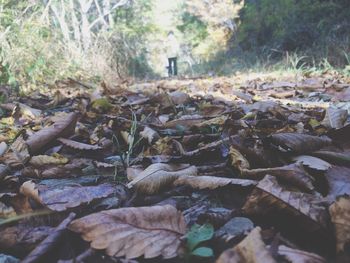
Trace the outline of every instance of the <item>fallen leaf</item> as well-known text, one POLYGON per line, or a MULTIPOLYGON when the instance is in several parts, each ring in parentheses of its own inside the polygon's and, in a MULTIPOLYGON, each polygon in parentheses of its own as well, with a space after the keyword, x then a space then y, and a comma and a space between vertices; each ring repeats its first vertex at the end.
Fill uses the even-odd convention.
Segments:
POLYGON ((44 150, 50 143, 54 142, 57 138, 62 137, 68 137, 73 134, 76 124, 78 116, 76 113, 70 113, 52 125, 44 128, 30 136, 26 142, 29 148, 29 151, 31 155, 37 154, 44 150))
POLYGON ((272 144, 276 145, 279 149, 286 152, 290 152, 298 154, 306 153, 318 150, 324 147, 332 144, 332 140, 325 136, 321 137, 304 134, 292 133, 280 133, 271 135, 272 144))
POLYGON ((20 260, 19 259, 9 255, 1 254, 0 255, 0 262, 5 263, 20 263, 20 260))
POLYGON ((284 257, 288 262, 293 263, 325 263, 328 261, 322 257, 316 254, 309 252, 301 250, 295 249, 282 245, 280 245, 277 252, 280 256, 284 257))
POLYGON ((165 206, 142 207, 134 208, 123 208, 103 211, 83 217, 72 222, 69 227, 71 230, 82 234, 83 239, 91 243, 92 248, 101 250, 105 249, 107 254, 116 257, 121 257, 125 256, 128 259, 136 258, 144 255, 145 258, 153 258, 161 255, 164 258, 171 258, 178 255, 181 243, 180 237, 185 234, 186 228, 185 222, 181 212, 177 211, 174 207, 169 205, 165 206))
POLYGON ((28 182, 23 183, 19 191, 24 195, 34 200, 38 203, 54 211, 64 211, 70 208, 78 207, 83 204, 86 204, 94 200, 100 199, 108 196, 113 194, 116 188, 109 184, 102 184, 98 186, 65 186, 61 188, 59 187, 48 187, 44 185, 36 184, 31 181, 26 181, 28 182))
POLYGON ((176 91, 169 93, 169 96, 174 105, 180 105, 188 103, 190 100, 190 99, 189 95, 183 92, 179 91, 176 91))
POLYGON ((264 215, 278 212, 279 211, 287 214, 293 218, 302 220, 304 224, 303 226, 312 231, 322 228, 326 229, 328 220, 326 210, 321 198, 308 194, 297 192, 293 192, 283 189, 278 183, 275 177, 267 175, 259 183, 248 198, 242 209, 247 215, 264 215))
POLYGON ((35 156, 34 156, 30 159, 29 164, 36 166, 50 165, 55 164, 65 164, 69 162, 68 158, 58 155, 53 156, 43 155, 37 155, 35 156))
POLYGON ((242 262, 249 263, 274 263, 276 262, 266 247, 263 241, 260 233, 261 231, 260 227, 255 227, 246 238, 233 248, 227 250, 222 253, 216 262, 217 263, 244 263, 242 262))
POLYGON ((102 149, 103 148, 97 145, 91 145, 74 141, 69 139, 61 138, 56 139, 61 142, 64 145, 70 148, 83 151, 97 151, 102 149))
POLYGON ((146 194, 154 194, 158 192, 167 187, 171 186, 172 184, 177 178, 182 177, 193 176, 197 175, 197 170, 195 166, 183 165, 173 165, 157 163, 151 165, 137 176, 136 178, 132 179, 132 181, 128 183, 127 187, 129 188, 136 187, 137 191, 146 194))
POLYGON ((328 197, 332 199, 333 201, 338 196, 344 195, 345 194, 349 194, 350 196, 350 176, 349 178, 350 171, 350 167, 334 166, 328 170, 325 174, 329 185, 328 197))
POLYGON ((0 157, 7 151, 8 147, 6 143, 5 142, 1 142, 0 145, 0 157))
POLYGON ((330 167, 331 169, 332 165, 325 161, 319 158, 311 156, 305 155, 302 155, 295 157, 292 159, 298 163, 302 163, 301 164, 310 168, 313 169, 321 171, 327 171, 330 167))
POLYGON ((348 115, 348 111, 344 109, 339 109, 329 108, 326 110, 326 114, 321 124, 329 128, 331 128, 338 129, 343 127, 347 119, 348 115))
POLYGON ((0 250, 3 251, 19 252, 23 254, 29 252, 36 247, 36 245, 49 235, 53 230, 53 228, 47 226, 33 227, 23 224, 18 225, 5 228, 0 231, 0 250))
POLYGON ((10 151, 7 152, 4 156, 0 157, 0 160, 4 160, 2 161, 7 165, 12 168, 21 168, 29 161, 30 157, 27 144, 26 143, 20 135, 12 144, 10 147, 10 151))
POLYGON ((152 129, 148 127, 145 127, 143 131, 141 132, 140 133, 141 136, 147 140, 150 145, 155 141, 159 139, 160 137, 158 133, 152 129))
POLYGON ((230 153, 229 151, 231 163, 232 167, 236 168, 239 172, 240 171, 244 169, 249 169, 250 167, 248 160, 241 154, 238 150, 231 146, 230 149, 230 153))
POLYGON ((228 222, 215 232, 215 236, 218 238, 224 238, 226 242, 228 242, 234 238, 252 230, 254 228, 254 224, 250 219, 243 217, 235 217, 231 219, 228 222))
POLYGON ((247 178, 256 180, 257 179, 261 179, 268 174, 274 176, 279 179, 289 183, 295 186, 304 191, 310 192, 314 190, 314 186, 312 185, 313 179, 299 164, 292 164, 285 166, 281 167, 269 168, 263 168, 248 170, 241 170, 241 175, 247 178))
POLYGON ((253 186, 257 184, 257 181, 250 180, 244 179, 229 178, 210 176, 182 176, 175 180, 173 185, 177 186, 182 185, 186 185, 190 186, 195 189, 214 189, 228 185, 235 185, 244 187, 253 186))
POLYGON ((333 164, 348 166, 350 166, 350 155, 349 153, 335 152, 319 150, 310 154, 314 156, 322 159, 333 164))
POLYGON ((350 196, 341 196, 329 207, 329 211, 333 225, 334 225, 336 241, 336 247, 337 253, 343 252, 350 243, 350 196))

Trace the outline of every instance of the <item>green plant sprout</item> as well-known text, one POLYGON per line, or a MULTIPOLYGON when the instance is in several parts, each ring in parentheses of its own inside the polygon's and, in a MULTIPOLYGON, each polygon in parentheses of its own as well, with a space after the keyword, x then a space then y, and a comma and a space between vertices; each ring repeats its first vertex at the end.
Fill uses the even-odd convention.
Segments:
POLYGON ((212 238, 214 234, 214 229, 212 225, 211 224, 207 224, 201 225, 196 224, 192 226, 190 230, 186 235, 187 244, 186 245, 187 249, 186 258, 186 262, 191 256, 204 257, 212 257, 214 254, 212 249, 208 247, 204 247, 202 246, 198 247, 199 244, 212 238))

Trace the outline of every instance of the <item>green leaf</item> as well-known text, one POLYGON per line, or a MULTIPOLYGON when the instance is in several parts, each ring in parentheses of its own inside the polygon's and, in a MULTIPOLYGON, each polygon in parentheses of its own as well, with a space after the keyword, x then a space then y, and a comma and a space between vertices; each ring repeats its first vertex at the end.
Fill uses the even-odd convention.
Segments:
POLYGON ((208 247, 200 247, 191 252, 191 255, 201 257, 212 257, 214 254, 212 249, 208 247))
POLYGON ((208 224, 200 225, 196 224, 192 226, 190 230, 187 234, 186 236, 187 240, 187 244, 190 251, 191 251, 200 243, 204 241, 209 240, 212 238, 214 233, 214 229, 212 225, 208 224))

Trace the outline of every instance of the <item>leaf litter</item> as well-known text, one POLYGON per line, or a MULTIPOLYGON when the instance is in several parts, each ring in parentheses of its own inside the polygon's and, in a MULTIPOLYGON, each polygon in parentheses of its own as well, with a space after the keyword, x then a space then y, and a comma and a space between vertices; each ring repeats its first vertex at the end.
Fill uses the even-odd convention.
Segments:
POLYGON ((17 93, 9 94, 7 102, 2 104, 0 148, 0 243, 1 259, 28 262, 247 262, 350 262, 350 256, 350 156, 349 113, 346 109, 343 93, 350 91, 349 80, 344 77, 337 79, 326 74, 318 78, 305 77, 299 80, 221 78, 164 80, 107 87, 105 83, 95 89, 67 85, 54 88, 44 95, 19 97, 17 93), (345 86, 339 92, 333 85, 345 86), (41 97, 47 98, 44 104, 39 101, 41 97))

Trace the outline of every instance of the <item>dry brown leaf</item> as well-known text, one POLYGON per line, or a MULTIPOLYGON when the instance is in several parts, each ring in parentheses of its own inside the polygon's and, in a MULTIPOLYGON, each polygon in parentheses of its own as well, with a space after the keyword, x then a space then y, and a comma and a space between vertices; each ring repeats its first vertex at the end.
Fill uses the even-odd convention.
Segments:
POLYGON ((20 135, 12 144, 10 147, 10 151, 0 158, 5 164, 12 168, 21 168, 29 161, 30 157, 27 144, 26 143, 20 135))
POLYGON ((266 247, 263 241, 260 233, 261 231, 260 227, 255 227, 246 238, 233 248, 227 250, 222 253, 216 262, 217 263, 274 263, 276 262, 266 247))
POLYGON ((0 180, 4 179, 9 173, 10 171, 9 167, 6 165, 0 164, 0 180))
POLYGON ((350 244, 350 196, 342 196, 337 199, 335 203, 333 203, 329 208, 330 217, 335 229, 336 243, 336 249, 338 253, 345 250, 345 246, 350 244))
POLYGON ((263 215, 280 212, 285 213, 293 218, 302 220, 302 225, 311 231, 322 228, 326 229, 327 227, 328 218, 326 210, 322 202, 322 199, 313 195, 297 192, 293 192, 283 189, 278 183, 275 177, 267 174, 264 179, 260 181, 246 202, 242 209, 249 215, 263 215))
POLYGON ((309 252, 291 248, 283 245, 278 246, 278 253, 279 255, 284 257, 288 262, 293 263, 326 263, 326 260, 322 257, 316 254, 309 252))
POLYGON ((197 124, 194 125, 199 128, 200 128, 208 126, 215 125, 221 126, 224 125, 224 124, 228 118, 228 116, 222 115, 208 120, 204 120, 201 122, 197 124))
POLYGON ((275 176, 275 177, 291 184, 295 186, 304 191, 311 192, 314 188, 313 184, 312 186, 313 179, 302 167, 301 165, 297 164, 292 164, 287 166, 271 168, 266 168, 247 170, 242 170, 241 172, 242 176, 252 179, 261 179, 267 174, 275 176))
POLYGON ((193 115, 185 115, 178 119, 173 120, 168 122, 164 124, 164 128, 172 128, 174 129, 180 126, 181 127, 185 127, 183 128, 189 129, 194 126, 199 125, 206 120, 201 116, 197 115, 191 116, 193 115))
POLYGON ((319 151, 318 151, 311 153, 311 155, 322 159, 330 163, 338 165, 350 166, 350 154, 345 152, 334 152, 321 150, 319 151))
POLYGON ((250 166, 248 161, 238 150, 231 146, 229 154, 230 154, 231 165, 239 171, 240 171, 243 169, 250 169, 250 166))
POLYGON ((158 133, 152 129, 148 127, 145 127, 143 131, 141 132, 140 133, 141 136, 147 140, 150 145, 155 141, 159 139, 160 137, 158 133))
POLYGON ((61 138, 56 139, 61 142, 63 144, 68 147, 76 150, 87 151, 97 151, 102 149, 103 148, 97 145, 91 145, 74 141, 69 139, 61 138))
POLYGON ((201 115, 205 116, 206 117, 214 117, 219 115, 225 112, 226 111, 226 107, 221 105, 203 104, 205 105, 200 105, 200 111, 201 115))
POLYGON ((26 177, 31 177, 44 179, 61 178, 78 176, 83 174, 83 169, 92 164, 91 160, 85 159, 73 159, 68 163, 64 165, 54 164, 39 166, 34 165, 32 166, 27 166, 22 170, 21 174, 26 177))
POLYGON ((8 206, 2 202, 0 200, 0 218, 2 219, 11 217, 16 216, 16 213, 13 207, 9 206, 8 206))
POLYGON ((0 157, 7 151, 8 147, 6 143, 5 142, 1 142, 0 145, 0 157))
POLYGON ((174 105, 179 105, 189 103, 190 99, 189 95, 183 92, 179 91, 176 91, 169 93, 169 96, 174 105))
POLYGON ((214 189, 228 185, 235 185, 244 187, 251 186, 255 186, 257 183, 257 181, 243 179, 229 178, 210 176, 180 176, 174 183, 174 185, 178 186, 179 185, 188 185, 196 189, 214 189))
POLYGON ((332 165, 325 161, 319 158, 311 156, 305 155, 299 155, 301 156, 294 157, 293 160, 299 163, 312 169, 318 170, 321 171, 327 171, 330 167, 331 169, 332 165))
POLYGON ((0 231, 0 251, 12 251, 13 253, 17 252, 24 253, 28 253, 37 246, 36 245, 49 235, 54 229, 50 227, 46 226, 34 227, 29 226, 26 224, 20 224, 20 225, 8 227, 0 231))
POLYGON ((55 164, 59 165, 60 164, 65 164, 69 162, 68 158, 56 154, 55 156, 41 155, 34 156, 30 159, 29 164, 36 166, 50 165, 55 164))
POLYGON ((129 188, 136 187, 137 191, 146 194, 154 194, 158 192, 167 187, 171 186, 174 181, 181 176, 193 176, 197 175, 197 170, 195 166, 183 165, 173 165, 158 163, 151 165, 130 182, 128 183, 127 187, 129 188))
POLYGON ((186 226, 184 219, 181 213, 172 206, 168 205, 164 206, 143 207, 133 208, 125 208, 102 211, 76 220, 70 224, 69 228, 74 231, 82 234, 83 239, 91 243, 91 247, 95 249, 105 249, 108 255, 117 257, 136 258, 144 255, 145 258, 153 258, 161 255, 163 258, 171 258, 178 255, 181 242, 180 238, 185 234, 186 226))
POLYGON ((29 152, 30 150, 31 155, 38 154, 59 137, 67 137, 71 136, 74 132, 78 116, 76 113, 70 113, 52 125, 48 127, 46 127, 41 130, 30 136, 26 142, 29 147, 29 152))
POLYGON ((333 167, 329 169, 326 173, 326 177, 329 185, 328 197, 331 199, 335 200, 336 197, 342 195, 346 194, 350 195, 350 167, 334 166, 333 167))
POLYGON ((19 191, 24 195, 34 200, 38 203, 54 211, 64 211, 70 208, 74 208, 92 201, 106 197, 114 193, 115 189, 116 188, 109 184, 102 184, 98 186, 65 186, 62 188, 54 186, 55 187, 49 187, 44 185, 36 184, 31 181, 26 181, 28 182, 23 183, 19 191))
POLYGON ((275 145, 281 150, 286 152, 299 153, 299 154, 306 153, 318 150, 324 147, 332 144, 332 140, 329 138, 324 136, 322 137, 314 136, 305 134, 291 133, 279 133, 271 136, 271 142, 275 145))
POLYGON ((345 122, 346 122, 348 115, 348 111, 344 109, 339 109, 329 108, 326 110, 326 114, 321 124, 329 128, 331 128, 338 129, 343 127, 345 122))

